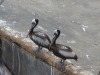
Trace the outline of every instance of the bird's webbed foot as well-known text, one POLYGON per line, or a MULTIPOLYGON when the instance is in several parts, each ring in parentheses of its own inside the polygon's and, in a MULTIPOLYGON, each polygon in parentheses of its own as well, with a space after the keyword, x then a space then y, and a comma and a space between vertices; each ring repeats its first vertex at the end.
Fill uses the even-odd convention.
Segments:
POLYGON ((64 60, 62 58, 60 62, 56 62, 56 66, 61 70, 64 65, 64 60))

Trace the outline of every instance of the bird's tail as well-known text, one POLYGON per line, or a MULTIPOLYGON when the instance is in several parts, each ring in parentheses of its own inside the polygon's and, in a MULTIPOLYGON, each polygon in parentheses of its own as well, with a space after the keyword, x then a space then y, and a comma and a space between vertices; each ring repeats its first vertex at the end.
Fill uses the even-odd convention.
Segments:
POLYGON ((76 55, 75 54, 74 58, 77 62, 78 59, 78 56, 76 55))

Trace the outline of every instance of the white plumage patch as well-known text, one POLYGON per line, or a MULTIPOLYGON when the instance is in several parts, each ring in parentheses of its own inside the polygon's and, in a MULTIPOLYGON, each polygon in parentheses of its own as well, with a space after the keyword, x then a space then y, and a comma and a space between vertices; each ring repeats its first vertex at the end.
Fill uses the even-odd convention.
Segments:
POLYGON ((76 55, 72 53, 74 52, 68 52, 61 50, 59 50, 59 52, 61 55, 68 56, 72 56, 72 57, 76 55))
POLYGON ((33 18, 32 23, 35 23, 36 24, 35 18, 34 20, 33 18))
MULTIPOLYGON (((48 40, 40 37, 39 36, 35 36, 33 35, 32 37, 34 42, 37 44, 42 45, 40 46, 45 46, 49 44, 48 40)), ((39 35, 44 37, 45 35, 41 33, 40 35, 39 33, 39 35)))
POLYGON ((39 33, 37 34, 43 37, 45 37, 44 33, 39 33))

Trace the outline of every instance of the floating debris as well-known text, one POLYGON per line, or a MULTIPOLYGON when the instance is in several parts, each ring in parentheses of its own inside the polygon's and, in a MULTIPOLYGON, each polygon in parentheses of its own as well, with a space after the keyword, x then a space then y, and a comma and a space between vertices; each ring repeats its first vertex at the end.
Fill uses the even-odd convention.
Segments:
POLYGON ((87 59, 90 60, 89 55, 86 55, 87 59))
POLYGON ((73 23, 76 21, 71 21, 73 23))
POLYGON ((83 31, 87 31, 86 30, 88 27, 89 26, 82 25, 82 26, 83 31))
POLYGON ((71 41, 67 41, 67 43, 75 44, 77 42, 73 40, 71 41))

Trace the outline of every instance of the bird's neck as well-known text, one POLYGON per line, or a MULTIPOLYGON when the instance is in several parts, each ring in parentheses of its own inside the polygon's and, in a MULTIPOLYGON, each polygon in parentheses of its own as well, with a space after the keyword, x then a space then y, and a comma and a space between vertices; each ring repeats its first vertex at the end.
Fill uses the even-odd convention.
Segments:
POLYGON ((56 39, 57 41, 58 36, 55 36, 52 40, 51 45, 55 45, 56 43, 56 39))
POLYGON ((29 33, 33 33, 33 31, 36 26, 33 26, 33 28, 32 26, 30 30, 29 33))

